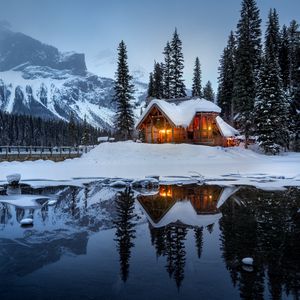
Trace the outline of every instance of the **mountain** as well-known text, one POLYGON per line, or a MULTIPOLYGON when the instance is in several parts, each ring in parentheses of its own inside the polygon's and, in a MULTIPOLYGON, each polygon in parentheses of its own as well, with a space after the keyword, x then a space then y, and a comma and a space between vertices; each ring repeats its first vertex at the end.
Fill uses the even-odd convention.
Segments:
MULTIPOLYGON (((86 117, 87 121, 93 126, 105 129, 112 128, 115 111, 115 104, 113 100, 113 89, 114 83, 113 79, 100 77, 87 71, 84 54, 72 52, 63 53, 53 46, 47 45, 22 33, 15 32, 0 26, 0 110, 12 113, 27 114, 44 118, 51 118, 68 120, 72 112, 77 120, 81 121, 86 117)), ((134 106, 136 116, 139 116, 140 109, 144 104, 146 93, 147 85, 137 80, 133 82, 135 86, 135 99, 131 102, 134 106)))

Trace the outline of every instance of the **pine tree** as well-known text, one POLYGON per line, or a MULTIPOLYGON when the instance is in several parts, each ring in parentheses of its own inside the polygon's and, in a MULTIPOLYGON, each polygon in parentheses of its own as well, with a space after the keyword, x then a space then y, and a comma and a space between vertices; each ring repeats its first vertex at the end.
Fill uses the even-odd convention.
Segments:
POLYGON ((217 99, 218 103, 222 110, 222 117, 227 121, 232 124, 233 124, 234 111, 233 98, 234 81, 235 71, 235 61, 236 43, 234 35, 232 31, 231 31, 226 48, 224 50, 222 56, 220 60, 219 74, 218 83, 219 83, 218 90, 218 95, 217 99))
POLYGON ((192 94, 193 97, 202 97, 201 86, 201 69, 200 62, 198 57, 196 57, 193 76, 192 94))
POLYGON ((86 115, 84 118, 83 129, 82 144, 85 145, 89 145, 90 141, 90 137, 88 125, 86 119, 86 115))
POLYGON ((159 63, 155 62, 154 66, 153 79, 153 97, 157 99, 162 99, 164 95, 163 86, 163 66, 159 63))
POLYGON ((162 98, 169 99, 171 98, 171 55, 172 49, 169 42, 167 42, 166 46, 165 46, 163 54, 164 54, 163 74, 163 91, 164 97, 162 98))
POLYGON ((288 29, 289 41, 289 53, 290 69, 289 76, 290 84, 291 108, 291 112, 293 124, 293 128, 294 146, 295 150, 300 150, 300 114, 297 112, 300 111, 300 43, 299 24, 294 20, 292 20, 288 29))
POLYGON ((289 37, 287 27, 283 25, 281 33, 279 51, 279 62, 281 74, 283 88, 285 92, 288 92, 290 85, 290 67, 289 46, 289 37))
POLYGON ((265 153, 276 154, 280 152, 280 146, 287 147, 289 135, 288 126, 288 118, 289 104, 286 100, 283 93, 279 62, 279 49, 280 41, 278 16, 275 9, 270 11, 266 31, 264 55, 259 81, 258 95, 255 106, 255 113, 256 133, 260 146, 264 149, 265 153))
POLYGON ((95 128, 85 122, 76 124, 72 115, 69 123, 61 120, 43 119, 26 115, 21 115, 4 113, 0 111, 0 144, 5 145, 30 146, 73 146, 82 142, 85 132, 88 132, 88 143, 92 143, 95 144, 99 135, 99 131, 95 128))
POLYGON ((203 98, 210 101, 214 102, 215 96, 212 86, 210 81, 208 81, 203 89, 203 98))
POLYGON ((68 132, 69 130, 69 141, 70 145, 74 146, 76 142, 75 129, 76 131, 75 127, 76 127, 74 114, 72 110, 69 117, 68 132))
POLYGON ((293 93, 296 85, 297 69, 297 50, 298 50, 300 46, 300 42, 299 25, 295 20, 292 20, 288 29, 289 41, 289 50, 290 70, 290 80, 291 92, 293 93))
POLYGON ((149 76, 149 81, 147 93, 147 98, 153 98, 154 96, 154 88, 153 77, 153 73, 151 72, 149 76))
POLYGON ((115 121, 115 126, 116 134, 121 138, 125 140, 132 137, 132 135, 134 124, 134 118, 132 106, 130 102, 133 98, 133 84, 131 84, 132 77, 129 73, 129 70, 127 62, 127 52, 125 42, 121 41, 118 48, 118 65, 116 75, 115 84, 114 91, 115 89, 115 94, 114 98, 117 103, 117 109, 115 121))
POLYGON ((171 56, 170 73, 171 77, 170 84, 170 89, 171 93, 170 94, 171 98, 176 98, 185 97, 186 95, 185 86, 183 78, 183 76, 184 60, 182 50, 182 43, 177 32, 176 28, 171 42, 171 56))
POLYGON ((258 73, 260 65, 261 53, 261 30, 260 28, 261 20, 259 16, 259 10, 257 7, 255 0, 243 0, 240 19, 237 26, 237 40, 236 63, 236 67, 234 83, 234 105, 237 113, 236 117, 239 127, 245 136, 245 148, 247 148, 249 138, 253 124, 252 112, 253 112, 255 97, 256 99, 258 73))

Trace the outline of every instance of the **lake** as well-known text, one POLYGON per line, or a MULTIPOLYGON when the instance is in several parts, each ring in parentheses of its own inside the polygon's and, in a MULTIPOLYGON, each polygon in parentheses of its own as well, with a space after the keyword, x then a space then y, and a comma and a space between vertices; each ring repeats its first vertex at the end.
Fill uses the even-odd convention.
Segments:
POLYGON ((300 299, 300 188, 289 187, 282 191, 266 191, 247 186, 189 185, 161 185, 154 189, 111 188, 108 180, 102 179, 87 184, 32 187, 24 184, 15 188, 3 186, 0 191, 0 299, 182 299, 300 299), (28 217, 33 219, 33 226, 21 227, 20 221, 28 217), (245 265, 240 261, 246 257, 254 258, 253 266, 245 265))

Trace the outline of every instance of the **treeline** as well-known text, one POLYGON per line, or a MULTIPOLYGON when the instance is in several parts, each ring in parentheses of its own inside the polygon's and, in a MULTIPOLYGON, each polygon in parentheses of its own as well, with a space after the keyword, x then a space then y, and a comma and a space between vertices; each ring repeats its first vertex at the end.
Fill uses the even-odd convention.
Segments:
POLYGON ((81 123, 77 123, 74 119, 72 114, 69 123, 61 120, 47 120, 25 115, 10 114, 0 111, 0 145, 32 146, 65 146, 86 145, 97 144, 97 137, 107 133, 94 128, 85 121, 81 123))
MULTIPOLYGON (((182 43, 176 28, 171 41, 171 42, 168 41, 163 51, 164 58, 164 62, 155 62, 153 72, 150 73, 149 78, 148 91, 147 95, 148 99, 163 99, 182 98, 187 96, 183 77, 184 59, 182 49, 182 43)), ((193 73, 192 96, 195 97, 201 97, 214 102, 215 96, 210 80, 202 89, 201 70, 200 58, 196 57, 193 73)))
POLYGON ((244 0, 242 4, 241 15, 236 32, 231 32, 226 46, 221 56, 219 72, 219 83, 217 101, 222 110, 223 117, 230 123, 238 127, 245 136, 246 146, 251 135, 255 136, 264 153, 277 154, 283 149, 300 150, 300 38, 299 25, 293 19, 288 26, 284 25, 280 28, 278 15, 275 9, 270 10, 268 17, 264 40, 262 44, 261 18, 255 0, 244 0))

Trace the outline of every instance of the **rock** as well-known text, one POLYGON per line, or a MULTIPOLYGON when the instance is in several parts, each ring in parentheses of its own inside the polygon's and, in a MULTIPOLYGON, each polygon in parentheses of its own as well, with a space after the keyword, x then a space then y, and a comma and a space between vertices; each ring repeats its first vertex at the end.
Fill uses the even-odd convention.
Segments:
POLYGON ((243 264, 252 266, 253 264, 253 258, 249 257, 246 257, 242 259, 242 262, 243 264))
POLYGON ((157 188, 159 185, 159 181, 157 179, 153 178, 149 178, 145 179, 135 180, 132 182, 132 187, 135 188, 146 188, 150 189, 157 188))
POLYGON ((159 181, 160 176, 158 175, 148 175, 150 176, 145 176, 145 178, 153 178, 159 181))
POLYGON ((21 188, 20 186, 10 185, 8 187, 7 185, 6 194, 9 195, 20 195, 21 193, 21 188))
POLYGON ((109 184, 110 187, 117 188, 123 188, 127 187, 127 183, 123 181, 119 180, 114 182, 113 182, 109 184))
POLYGON ((8 175, 7 178, 6 176, 9 185, 18 185, 21 178, 21 175, 17 173, 15 174, 8 175))
POLYGON ((242 268, 244 271, 249 272, 253 272, 254 268, 253 270, 253 266, 247 265, 243 265, 242 268))
POLYGON ((20 221, 21 226, 24 226, 33 225, 33 219, 31 218, 25 218, 20 221))

